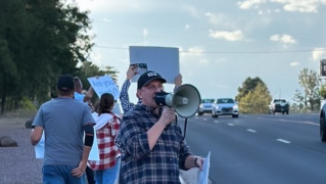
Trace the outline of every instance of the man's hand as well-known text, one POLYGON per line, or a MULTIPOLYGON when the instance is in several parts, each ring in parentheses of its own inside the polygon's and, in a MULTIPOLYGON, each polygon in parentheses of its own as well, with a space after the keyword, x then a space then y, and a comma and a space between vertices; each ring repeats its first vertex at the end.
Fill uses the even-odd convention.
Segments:
POLYGON ((30 137, 31 141, 31 144, 34 146, 38 144, 42 136, 43 132, 43 127, 37 126, 32 130, 32 132, 30 137))
POLYGON ((168 125, 175 120, 176 114, 175 116, 175 111, 171 108, 167 107, 163 107, 163 109, 160 119, 165 125, 166 126, 168 125))
POLYGON ((137 67, 132 65, 131 65, 128 70, 127 73, 127 79, 130 80, 133 76, 137 74, 137 67))
POLYGON ((203 170, 204 158, 200 157, 197 157, 195 164, 198 168, 199 167, 200 170, 203 170))
POLYGON ((176 77, 175 78, 175 87, 178 87, 182 85, 182 75, 180 74, 176 77))
POLYGON ((87 163, 84 163, 81 161, 78 167, 72 170, 71 173, 72 175, 79 178, 80 177, 83 175, 86 169, 87 165, 87 163))
POLYGON ((150 150, 152 150, 157 142, 158 138, 159 138, 166 127, 175 120, 176 115, 173 109, 168 107, 163 107, 163 110, 161 114, 160 118, 157 123, 156 123, 147 131, 148 137, 148 142, 150 150))

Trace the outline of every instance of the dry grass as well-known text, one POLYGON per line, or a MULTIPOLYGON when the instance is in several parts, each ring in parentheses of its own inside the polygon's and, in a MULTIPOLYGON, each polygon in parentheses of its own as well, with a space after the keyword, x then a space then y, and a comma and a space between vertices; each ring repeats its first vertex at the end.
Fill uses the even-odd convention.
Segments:
POLYGON ((10 148, 0 147, 0 184, 35 184, 42 183, 42 172, 41 174, 42 161, 35 158, 34 147, 31 145, 29 137, 32 129, 25 129, 25 122, 33 117, 34 114, 28 113, 20 113, 16 112, 9 114, 0 117, 0 136, 9 136, 13 138, 18 143, 18 147, 14 147, 10 148))

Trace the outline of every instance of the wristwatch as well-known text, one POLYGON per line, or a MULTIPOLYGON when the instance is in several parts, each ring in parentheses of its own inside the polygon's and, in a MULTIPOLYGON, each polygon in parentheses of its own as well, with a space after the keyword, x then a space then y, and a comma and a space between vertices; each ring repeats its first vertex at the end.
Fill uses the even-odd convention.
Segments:
POLYGON ((200 167, 197 165, 197 161, 198 157, 195 157, 194 163, 196 167, 200 167))

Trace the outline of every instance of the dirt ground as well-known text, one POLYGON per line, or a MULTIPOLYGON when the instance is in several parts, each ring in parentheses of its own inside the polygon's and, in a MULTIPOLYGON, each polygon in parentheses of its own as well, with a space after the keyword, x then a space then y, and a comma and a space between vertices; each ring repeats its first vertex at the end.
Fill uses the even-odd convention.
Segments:
POLYGON ((0 184, 37 184, 42 183, 42 174, 41 170, 42 166, 42 160, 36 159, 35 156, 34 147, 31 145, 29 137, 30 137, 31 129, 25 128, 25 122, 33 117, 33 115, 9 115, 0 117, 0 136, 10 136, 18 143, 18 147, 7 148, 5 147, 0 147, 0 184))

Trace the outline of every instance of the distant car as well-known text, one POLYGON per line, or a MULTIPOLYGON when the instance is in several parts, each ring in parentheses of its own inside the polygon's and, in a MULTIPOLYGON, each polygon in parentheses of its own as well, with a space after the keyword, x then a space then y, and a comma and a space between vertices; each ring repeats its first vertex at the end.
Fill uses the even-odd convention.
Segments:
POLYGON ((275 99, 271 102, 270 107, 270 112, 271 114, 280 113, 284 114, 286 114, 284 113, 289 114, 289 103, 287 103, 285 99, 275 99))
POLYGON ((205 113, 211 113, 212 111, 212 107, 215 100, 216 99, 202 99, 202 101, 199 107, 198 114, 198 116, 200 116, 204 114, 205 113))
POLYGON ((213 104, 212 113, 212 117, 214 118, 218 118, 218 116, 231 115, 233 119, 234 118, 238 118, 239 116, 239 111, 238 104, 231 98, 220 98, 216 100, 217 101, 213 104))

